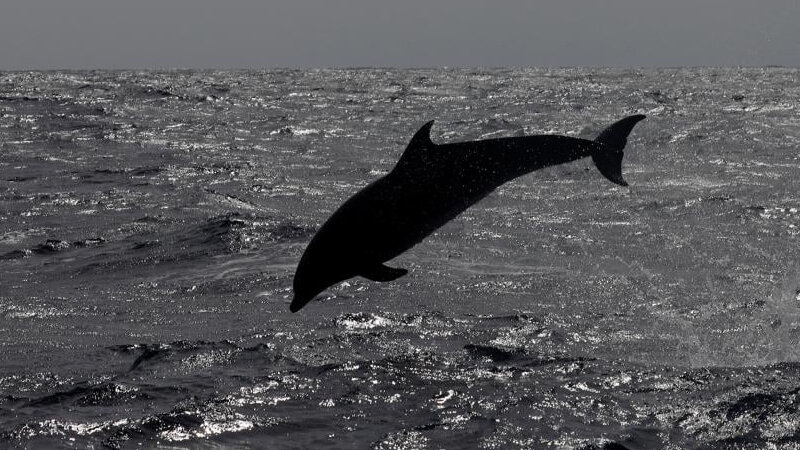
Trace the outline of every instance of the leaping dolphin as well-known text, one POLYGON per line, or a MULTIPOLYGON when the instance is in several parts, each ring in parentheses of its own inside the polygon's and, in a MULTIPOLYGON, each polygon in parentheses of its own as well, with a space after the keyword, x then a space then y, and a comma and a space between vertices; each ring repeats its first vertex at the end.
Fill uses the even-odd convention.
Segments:
POLYGON ((628 134, 645 115, 633 115, 616 122, 601 132, 595 141, 558 135, 541 135, 503 138, 435 145, 429 137, 433 121, 426 123, 413 137, 393 170, 362 189, 341 205, 321 227, 308 245, 298 264, 293 283, 294 296, 289 309, 295 313, 330 286, 356 276, 379 282, 392 281, 408 273, 406 269, 389 267, 384 264, 412 247, 446 223, 508 181, 537 170, 591 156, 600 173, 612 182, 627 187, 621 172, 621 164, 628 134))

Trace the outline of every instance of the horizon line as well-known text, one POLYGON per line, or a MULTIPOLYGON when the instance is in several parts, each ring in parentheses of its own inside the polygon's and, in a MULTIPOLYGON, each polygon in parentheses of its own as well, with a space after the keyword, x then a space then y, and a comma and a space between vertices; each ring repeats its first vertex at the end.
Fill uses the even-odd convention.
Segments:
POLYGON ((21 72, 48 72, 93 71, 119 72, 128 71, 162 71, 167 72, 194 71, 294 71, 335 70, 487 70, 510 69, 543 69, 552 70, 575 69, 628 70, 712 69, 800 69, 800 65, 795 66, 775 64, 765 65, 686 65, 682 66, 668 65, 661 66, 653 65, 632 66, 572 65, 529 66, 517 65, 497 66, 491 65, 483 66, 479 65, 473 66, 384 66, 380 65, 372 66, 350 65, 336 66, 284 66, 262 67, 191 67, 169 66, 115 67, 87 67, 33 68, 0 68, 0 73, 21 72))

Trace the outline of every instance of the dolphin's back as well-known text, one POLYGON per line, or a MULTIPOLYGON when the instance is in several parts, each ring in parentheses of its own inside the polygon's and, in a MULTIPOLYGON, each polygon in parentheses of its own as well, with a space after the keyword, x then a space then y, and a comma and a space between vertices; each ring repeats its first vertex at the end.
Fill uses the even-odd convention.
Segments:
POLYGON ((479 189, 493 185, 498 186, 513 179, 543 168, 576 160, 588 156, 594 151, 600 149, 601 145, 593 141, 565 136, 549 135, 501 138, 471 142, 457 143, 441 145, 442 158, 452 162, 446 166, 454 169, 456 178, 467 178, 479 189))

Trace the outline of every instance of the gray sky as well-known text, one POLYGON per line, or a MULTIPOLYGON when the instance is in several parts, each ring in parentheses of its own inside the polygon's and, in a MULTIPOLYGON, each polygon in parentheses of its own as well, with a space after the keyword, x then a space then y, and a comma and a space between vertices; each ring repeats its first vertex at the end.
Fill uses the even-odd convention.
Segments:
POLYGON ((546 1, 500 0, 260 0, 1 0, 0 15, 0 70, 78 68, 249 68, 387 66, 398 67, 463 66, 618 66, 771 65, 800 66, 800 0, 550 0, 546 1))

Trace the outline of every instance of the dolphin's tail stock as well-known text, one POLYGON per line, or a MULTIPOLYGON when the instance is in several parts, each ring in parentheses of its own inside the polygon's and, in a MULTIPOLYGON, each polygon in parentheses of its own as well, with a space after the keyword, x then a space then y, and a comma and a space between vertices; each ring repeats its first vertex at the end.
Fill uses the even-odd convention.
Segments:
POLYGON ((609 180, 621 186, 628 186, 628 183, 622 178, 621 165, 624 153, 623 150, 627 142, 627 138, 633 128, 638 122, 646 118, 644 115, 634 115, 622 119, 603 130, 595 140, 597 142, 603 144, 602 149, 594 152, 591 156, 599 171, 609 180))

